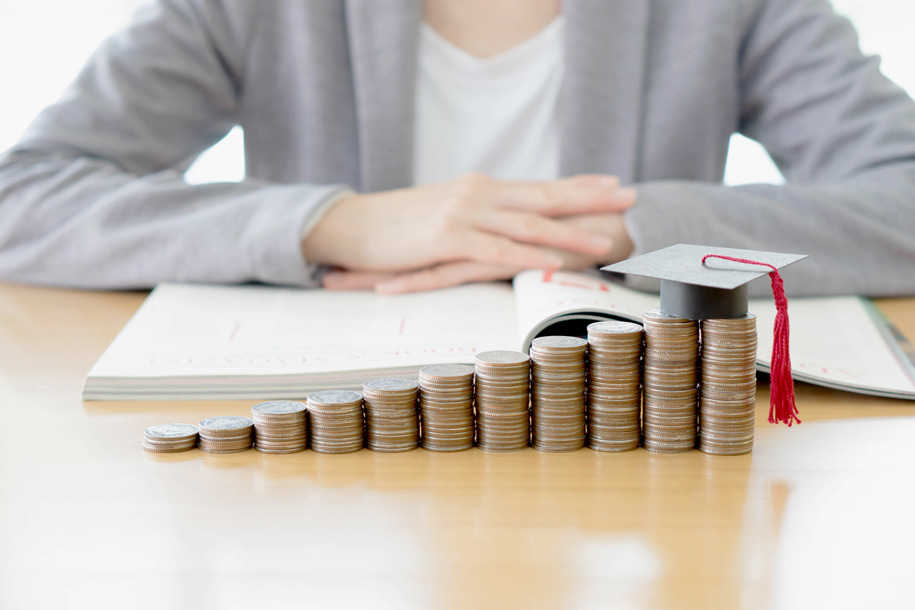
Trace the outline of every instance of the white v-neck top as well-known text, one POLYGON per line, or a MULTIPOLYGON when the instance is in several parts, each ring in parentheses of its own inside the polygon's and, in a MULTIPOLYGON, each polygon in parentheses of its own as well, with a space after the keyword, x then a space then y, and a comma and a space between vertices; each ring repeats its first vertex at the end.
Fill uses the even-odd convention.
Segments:
POLYGON ((469 172, 481 172, 500 179, 556 179, 559 173, 559 131, 558 112, 559 94, 564 68, 563 56, 564 20, 560 15, 550 25, 530 39, 493 57, 483 59, 472 56, 449 42, 426 24, 421 25, 415 105, 414 157, 413 170, 414 185, 450 180, 469 172))

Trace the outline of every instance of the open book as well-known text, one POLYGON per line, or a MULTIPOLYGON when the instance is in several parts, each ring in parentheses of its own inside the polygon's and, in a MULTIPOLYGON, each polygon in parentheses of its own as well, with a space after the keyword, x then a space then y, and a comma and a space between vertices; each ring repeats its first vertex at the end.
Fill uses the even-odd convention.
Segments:
MULTIPOLYGON (((383 297, 367 291, 332 291, 254 286, 215 286, 164 284, 156 288, 90 371, 84 387, 84 400, 163 399, 252 399, 303 398, 312 391, 329 388, 358 388, 368 379, 392 376, 416 377, 419 366, 436 363, 473 363, 474 353, 496 349, 526 350, 538 334, 583 334, 589 322, 610 318, 640 321, 641 311, 658 306, 658 295, 638 292, 594 276, 568 272, 525 271, 511 283, 475 284, 422 293, 383 297)), ((885 396, 915 399, 915 372, 880 316, 868 301, 855 297, 791 299, 791 354, 795 378, 830 387, 885 396)), ((751 301, 750 309, 758 315, 759 342, 758 369, 768 371, 775 309, 771 300, 751 301)))

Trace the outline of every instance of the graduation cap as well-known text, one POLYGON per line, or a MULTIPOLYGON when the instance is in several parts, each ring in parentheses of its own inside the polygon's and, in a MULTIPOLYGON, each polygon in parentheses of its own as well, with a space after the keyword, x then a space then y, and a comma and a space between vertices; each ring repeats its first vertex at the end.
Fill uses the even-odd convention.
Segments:
POLYGON ((603 267, 602 271, 637 275, 661 280, 660 292, 661 302, 660 309, 667 315, 694 320, 743 317, 748 311, 747 283, 766 274, 770 276, 777 309, 772 357, 770 422, 798 423, 788 346, 789 330, 786 295, 778 269, 803 259, 806 255, 778 253, 738 249, 679 244, 603 267))
POLYGON ((602 268, 607 271, 660 279, 661 310, 668 315, 692 320, 738 318, 748 313, 748 283, 773 271, 805 258, 807 255, 785 254, 748 250, 679 244, 655 251, 602 268))

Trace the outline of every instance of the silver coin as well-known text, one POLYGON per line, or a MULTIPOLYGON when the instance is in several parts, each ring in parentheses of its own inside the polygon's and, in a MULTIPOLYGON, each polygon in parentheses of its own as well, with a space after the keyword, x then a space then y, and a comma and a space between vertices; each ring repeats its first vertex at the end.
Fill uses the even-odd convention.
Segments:
POLYGON ((179 439, 194 436, 198 434, 198 429, 195 425, 177 423, 171 424, 163 424, 150 427, 145 430, 144 433, 147 437, 170 439, 179 439))
POLYGON ((324 406, 325 405, 349 404, 362 400, 362 395, 357 392, 345 390, 326 390, 313 393, 308 396, 308 401, 324 406))
POLYGON ((270 401, 257 404, 252 407, 252 412, 256 414, 272 415, 273 414, 297 414, 305 411, 306 407, 303 403, 295 401, 281 401, 270 401))
POLYGON ((642 326, 636 323, 612 320, 597 322, 589 324, 587 328, 589 336, 592 334, 610 334, 614 335, 619 334, 636 334, 642 332, 642 326))
POLYGON ((462 378, 473 375, 473 368, 467 365, 455 364, 439 364, 437 365, 431 365, 423 367, 419 370, 419 375, 430 378, 443 378, 447 379, 454 378, 462 378))
POLYGON ((520 365, 529 362, 529 356, 520 352, 508 351, 488 351, 476 354, 475 361, 479 364, 486 364, 495 366, 504 365, 520 365))
POLYGON ((142 445, 143 449, 152 453, 175 453, 187 451, 195 448, 197 444, 193 443, 178 445, 180 444, 168 445, 161 445, 151 444, 145 441, 142 445))
POLYGON ((377 392, 406 392, 418 388, 418 384, 412 380, 396 378, 386 378, 368 381, 363 384, 363 389, 377 392))
POLYGON ((531 349, 546 348, 561 348, 566 349, 577 348, 584 349, 587 345, 587 341, 581 338, 566 336, 543 336, 533 339, 531 349))
POLYGON ((205 419, 199 422, 200 431, 219 430, 232 430, 253 427, 254 423, 250 418, 239 416, 218 416, 205 419))

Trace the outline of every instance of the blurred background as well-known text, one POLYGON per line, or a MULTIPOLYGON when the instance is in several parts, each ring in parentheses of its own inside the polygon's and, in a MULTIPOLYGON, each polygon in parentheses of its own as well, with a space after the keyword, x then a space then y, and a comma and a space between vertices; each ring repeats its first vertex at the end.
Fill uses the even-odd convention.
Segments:
MULTIPOLYGON (((101 41, 128 22, 135 9, 148 0, 6 0, 0 4, 0 79, 4 86, 0 98, 0 152, 15 143, 33 117, 45 106, 55 101, 101 41)), ((858 29, 864 53, 881 55, 884 74, 915 95, 915 38, 911 31, 915 18, 915 0, 832 0, 836 10, 850 19, 858 29)), ((238 181, 244 178, 243 132, 237 127, 219 143, 200 156, 184 177, 189 182, 238 181)), ((756 142, 734 135, 731 142, 725 182, 732 185, 759 182, 780 183, 783 179, 767 154, 756 142)))

